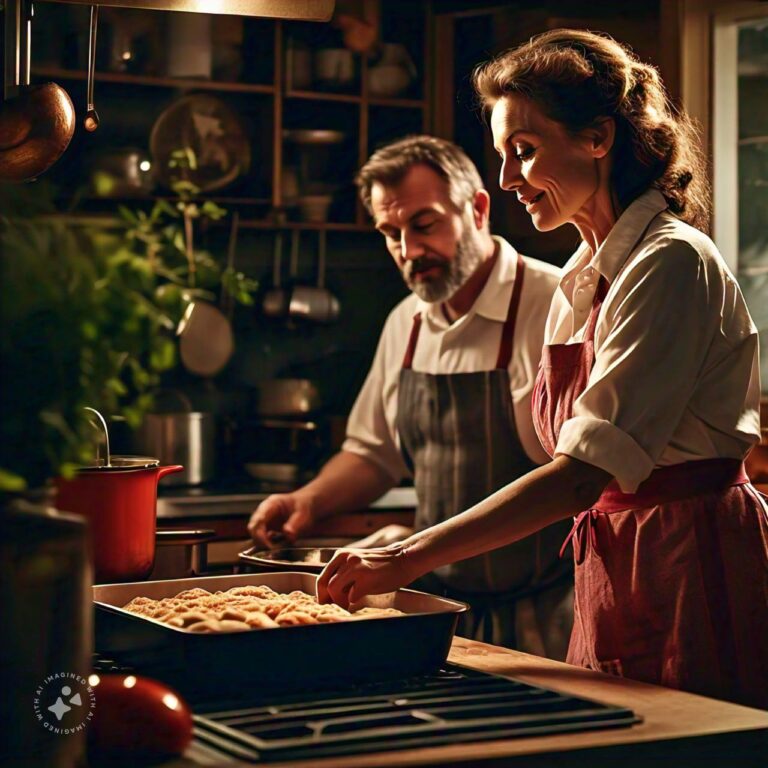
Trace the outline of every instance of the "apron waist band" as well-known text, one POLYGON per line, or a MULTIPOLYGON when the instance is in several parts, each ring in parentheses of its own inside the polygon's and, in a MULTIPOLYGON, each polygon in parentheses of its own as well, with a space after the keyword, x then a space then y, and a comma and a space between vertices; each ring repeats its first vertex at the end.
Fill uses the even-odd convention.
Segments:
POLYGON ((698 495, 720 491, 736 485, 741 485, 749 482, 743 462, 738 459, 715 458, 711 459, 691 461, 655 469, 647 479, 643 481, 634 493, 623 493, 614 479, 608 485, 592 508, 600 512, 608 514, 632 509, 645 508, 681 500, 698 495))
POLYGON ((569 543, 573 540, 576 563, 582 562, 585 554, 584 527, 589 529, 590 543, 595 546, 595 533, 593 523, 599 514, 611 514, 636 509, 643 509, 682 500, 704 494, 718 492, 734 486, 750 483, 743 461, 738 459, 715 458, 688 462, 656 468, 647 479, 641 483, 635 493, 623 493, 615 480, 610 483, 592 507, 575 517, 573 526, 563 543, 560 552, 561 558, 569 543))

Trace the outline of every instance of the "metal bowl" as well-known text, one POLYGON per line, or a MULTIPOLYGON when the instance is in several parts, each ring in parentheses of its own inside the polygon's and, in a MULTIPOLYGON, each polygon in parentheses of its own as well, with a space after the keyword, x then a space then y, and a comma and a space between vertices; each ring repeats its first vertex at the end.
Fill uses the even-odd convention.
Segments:
POLYGON ((240 561, 262 571, 286 571, 319 574, 338 550, 334 547, 294 548, 283 548, 271 550, 265 550, 255 546, 239 554, 240 561))

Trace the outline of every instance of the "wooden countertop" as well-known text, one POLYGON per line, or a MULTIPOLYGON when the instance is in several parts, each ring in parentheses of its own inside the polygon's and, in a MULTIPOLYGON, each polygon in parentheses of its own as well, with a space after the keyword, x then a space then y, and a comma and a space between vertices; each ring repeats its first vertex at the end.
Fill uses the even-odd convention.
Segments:
MULTIPOLYGON (((597 673, 546 659, 456 637, 448 660, 479 670, 514 677, 522 681, 632 709, 644 721, 629 728, 491 741, 472 744, 406 750, 345 758, 269 764, 279 768, 383 768, 387 766, 513 766, 517 768, 588 767, 598 765, 634 768, 638 766, 689 765, 693 759, 696 765, 738 767, 765 766, 768 762, 768 712, 597 673)), ((186 760, 175 761, 172 766, 209 765, 246 765, 238 762, 213 763, 193 746, 186 760)))

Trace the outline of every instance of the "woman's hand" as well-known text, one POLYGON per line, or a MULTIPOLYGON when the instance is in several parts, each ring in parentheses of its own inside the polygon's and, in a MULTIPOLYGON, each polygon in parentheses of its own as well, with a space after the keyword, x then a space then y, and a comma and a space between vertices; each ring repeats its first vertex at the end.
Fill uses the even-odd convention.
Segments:
POLYGON ((392 592, 414 580, 419 574, 414 572, 403 542, 399 542, 384 548, 339 550, 326 566, 317 581, 317 598, 320 603, 333 602, 345 608, 368 595, 392 592))

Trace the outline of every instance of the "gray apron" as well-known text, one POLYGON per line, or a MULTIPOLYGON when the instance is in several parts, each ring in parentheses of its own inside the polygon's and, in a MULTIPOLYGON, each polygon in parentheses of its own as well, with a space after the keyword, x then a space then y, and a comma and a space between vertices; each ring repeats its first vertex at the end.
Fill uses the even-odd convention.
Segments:
MULTIPOLYGON (((399 378, 397 426, 404 457, 413 474, 418 503, 414 529, 421 530, 457 515, 535 467, 524 451, 516 431, 508 368, 512 353, 515 324, 525 270, 524 260, 518 255, 517 272, 500 343, 496 367, 492 370, 471 373, 431 374, 411 370, 421 324, 421 314, 416 314, 399 378)), ((473 609, 459 627, 459 633, 497 644, 525 648, 543 655, 564 655, 571 626, 570 611, 573 574, 572 561, 558 558, 560 546, 571 525, 565 520, 523 540, 482 555, 439 568, 419 581, 417 587, 466 601, 473 609), (542 598, 526 604, 524 626, 520 626, 518 603, 522 598, 542 598), (553 620, 562 636, 549 643, 541 636, 549 633, 553 620), (542 628, 529 643, 524 636, 536 628, 532 624, 542 628), (546 597, 543 592, 557 590, 546 597)))

